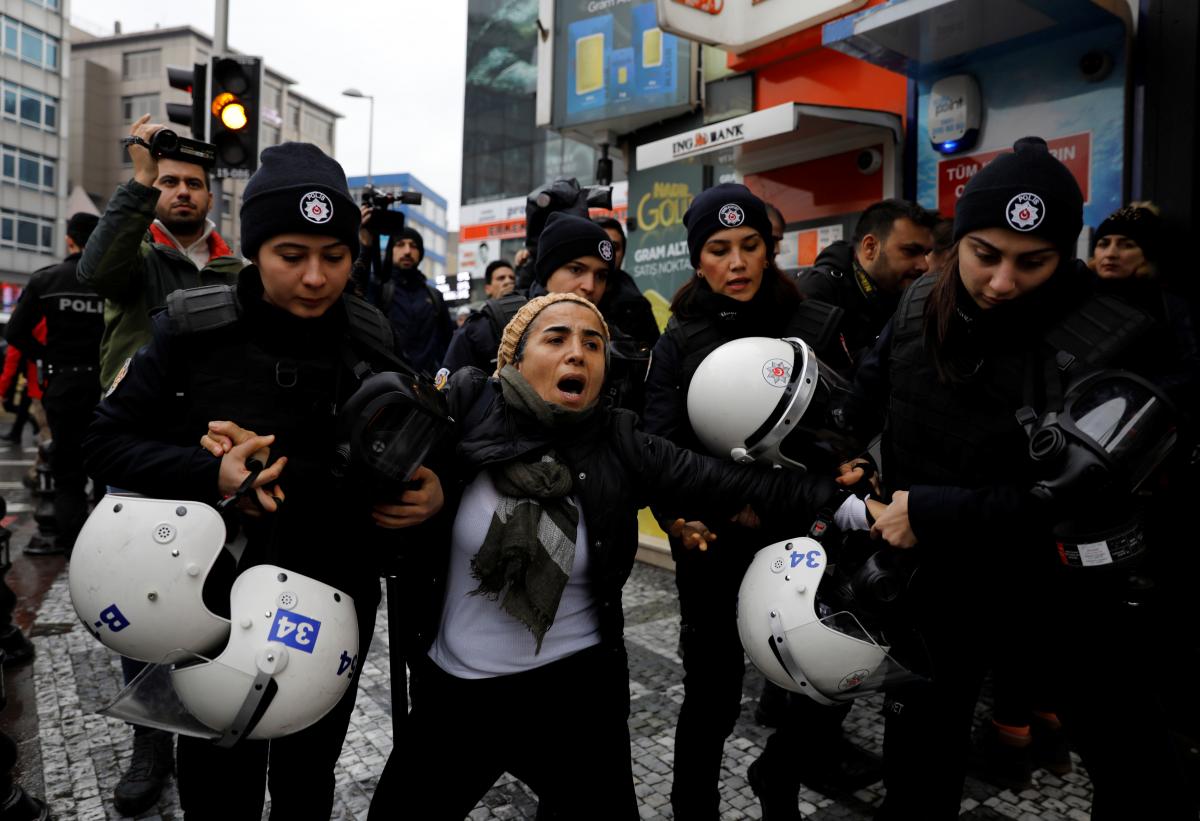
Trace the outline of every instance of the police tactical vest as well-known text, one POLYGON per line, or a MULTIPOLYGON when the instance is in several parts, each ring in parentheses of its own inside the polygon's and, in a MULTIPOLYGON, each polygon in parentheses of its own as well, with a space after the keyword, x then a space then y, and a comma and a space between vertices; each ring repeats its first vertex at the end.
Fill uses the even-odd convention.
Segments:
POLYGON ((187 365, 179 368, 180 381, 175 388, 188 429, 204 430, 209 421, 229 419, 248 429, 277 435, 276 453, 288 456, 291 472, 325 471, 338 440, 337 410, 357 385, 353 363, 365 360, 379 370, 405 368, 403 361, 391 353, 392 335, 390 324, 376 309, 357 297, 343 295, 341 303, 349 319, 343 340, 310 356, 295 359, 265 346, 254 328, 241 320, 242 311, 233 286, 216 285, 174 292, 167 300, 169 330, 187 365))
POLYGON ((895 314, 889 368, 888 429, 884 462, 890 487, 903 490, 914 484, 939 484, 973 487, 989 484, 1024 481, 1029 467, 1027 434, 1016 419, 1016 411, 1027 404, 1031 378, 1043 383, 1045 373, 1056 373, 1064 386, 1093 370, 1108 367, 1151 327, 1152 320, 1144 313, 1111 296, 1093 295, 1069 310, 1038 338, 1020 337, 1020 327, 982 354, 973 373, 962 381, 943 385, 924 344, 925 305, 938 277, 926 275, 908 287, 895 314))
MULTIPOLYGON (((488 299, 480 310, 481 314, 488 319, 494 331, 496 340, 498 345, 503 335, 504 328, 529 300, 525 295, 516 291, 512 291, 504 296, 497 298, 488 299)), ((492 355, 492 363, 496 361, 496 355, 492 355)))

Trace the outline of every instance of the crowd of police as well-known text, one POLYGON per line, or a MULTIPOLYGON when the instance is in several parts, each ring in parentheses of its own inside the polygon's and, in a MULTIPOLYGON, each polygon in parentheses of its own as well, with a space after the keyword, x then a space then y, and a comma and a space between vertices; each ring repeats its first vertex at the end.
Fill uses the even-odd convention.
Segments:
POLYGON ((622 264, 626 236, 619 221, 590 219, 587 192, 562 179, 531 195, 528 252, 487 266, 487 302, 455 330, 439 293, 420 272, 422 236, 407 227, 382 243, 336 162, 307 143, 269 147, 244 193, 237 255, 210 223, 207 168, 148 150, 158 126, 144 116, 130 127, 133 179, 118 187, 101 218, 76 215, 68 224, 68 259, 33 276, 8 328, 9 345, 39 364, 58 491, 58 550, 70 555, 73 604, 90 633, 122 656, 128 687, 109 713, 133 724, 134 756, 113 797, 120 813, 148 810, 173 772, 186 818, 260 818, 267 788, 273 817, 329 817, 335 771, 387 577, 396 744, 374 794, 370 818, 464 818, 504 771, 538 793, 540 819, 638 818, 628 732, 629 686, 620 597, 638 546, 637 512, 648 505, 670 536, 680 602, 684 697, 676 729, 672 806, 676 819, 717 819, 723 747, 739 714, 747 654, 768 678, 757 716, 777 729, 748 776, 767 820, 797 819, 800 784, 835 793, 884 779, 881 819, 956 818, 968 766, 1010 787, 1025 788, 1036 765, 1067 773, 1076 750, 1093 781, 1095 819, 1197 817, 1189 775, 1200 726, 1188 686, 1198 662, 1186 587, 1196 564, 1185 510, 1198 485, 1193 419, 1200 383, 1194 307, 1161 264, 1168 241, 1154 206, 1134 203, 1100 225, 1091 262, 1075 259, 1084 206, 1077 182, 1038 138, 1024 138, 971 178, 950 222, 897 199, 868 207, 849 242, 835 242, 803 273, 777 267, 784 217, 740 184, 720 184, 697 195, 684 217, 693 276, 674 296, 664 332, 622 264), (885 692, 883 762, 843 739, 841 726, 855 697, 885 692), (973 739, 973 709, 990 675, 994 714, 973 739), (107 493, 88 514, 87 477, 107 493))

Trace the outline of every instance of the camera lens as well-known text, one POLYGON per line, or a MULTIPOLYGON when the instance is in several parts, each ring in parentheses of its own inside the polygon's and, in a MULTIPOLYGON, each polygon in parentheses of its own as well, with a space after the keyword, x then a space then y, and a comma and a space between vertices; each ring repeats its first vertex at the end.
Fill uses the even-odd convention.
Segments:
POLYGON ((164 129, 157 132, 151 140, 151 153, 156 157, 162 157, 169 154, 175 153, 179 148, 179 136, 174 132, 168 129, 164 129))

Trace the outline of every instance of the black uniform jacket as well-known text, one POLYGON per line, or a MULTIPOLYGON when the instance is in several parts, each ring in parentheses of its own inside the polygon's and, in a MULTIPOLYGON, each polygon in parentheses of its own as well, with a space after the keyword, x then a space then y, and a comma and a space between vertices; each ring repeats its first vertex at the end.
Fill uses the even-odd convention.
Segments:
POLYGON ((100 340, 104 329, 104 301, 93 288, 77 281, 76 270, 81 254, 69 255, 62 263, 42 269, 34 274, 16 306, 7 330, 6 339, 30 358, 41 359, 54 366, 98 368, 100 340), (44 317, 47 323, 47 337, 44 348, 33 336, 33 330, 44 317))
POLYGON ((240 516, 248 538, 247 554, 252 562, 267 560, 332 584, 369 605, 379 597, 379 571, 394 550, 400 532, 376 527, 370 518, 370 495, 339 484, 333 478, 341 432, 335 412, 356 386, 343 346, 381 371, 384 360, 372 362, 370 352, 349 341, 349 314, 343 303, 335 304, 321 318, 301 319, 264 302, 256 268, 244 268, 237 286, 242 315, 232 324, 187 334, 173 333, 169 310, 154 315, 151 342, 136 354, 125 376, 117 380, 98 410, 83 444, 89 473, 109 485, 152 497, 218 503, 219 460, 198 445, 209 421, 227 419, 259 434, 276 435, 269 459, 289 458, 278 483, 286 496, 281 512, 255 518, 240 516))
POLYGON ((413 566, 411 574, 425 578, 424 615, 416 639, 420 648, 429 646, 441 612, 450 534, 462 490, 484 469, 512 460, 534 458, 552 448, 571 469, 590 538, 589 568, 594 595, 600 604, 602 639, 619 646, 622 634, 621 588, 631 572, 638 544, 637 512, 650 502, 692 520, 704 512, 730 517, 749 499, 760 509, 811 521, 817 510, 838 503, 845 494, 829 479, 730 463, 685 450, 662 438, 636 430, 636 416, 628 411, 598 407, 592 419, 556 440, 554 433, 507 408, 498 382, 476 369, 462 369, 452 377, 449 387, 450 410, 457 423, 457 441, 451 444, 453 468, 441 476, 448 500, 435 527, 422 528, 428 544, 411 544, 404 552, 413 566))

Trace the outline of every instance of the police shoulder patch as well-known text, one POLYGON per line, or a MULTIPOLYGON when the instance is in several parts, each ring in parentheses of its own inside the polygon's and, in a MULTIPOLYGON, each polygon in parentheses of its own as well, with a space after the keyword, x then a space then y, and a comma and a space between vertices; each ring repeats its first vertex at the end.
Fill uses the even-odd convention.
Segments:
POLYGON ((105 398, 111 396, 115 391, 127 374, 131 364, 131 358, 127 358, 124 362, 121 368, 105 393, 105 398))

